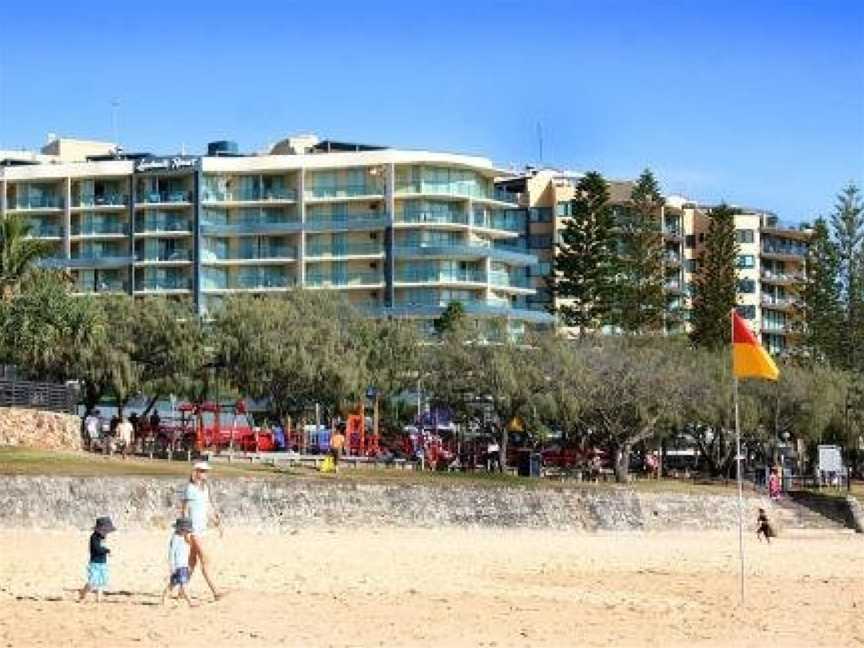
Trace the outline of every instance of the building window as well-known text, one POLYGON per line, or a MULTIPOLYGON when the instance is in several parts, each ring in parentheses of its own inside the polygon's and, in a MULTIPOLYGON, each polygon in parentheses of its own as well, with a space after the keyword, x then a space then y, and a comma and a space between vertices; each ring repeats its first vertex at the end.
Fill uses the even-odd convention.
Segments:
POLYGON ((756 314, 754 305, 745 305, 743 306, 737 306, 736 310, 740 316, 744 319, 750 320, 754 319, 756 314))
POLYGON ((696 239, 695 235, 689 234, 685 236, 685 247, 689 249, 695 248, 696 244, 696 239))
POLYGON ((553 243, 553 235, 533 235, 529 237, 528 243, 529 247, 535 249, 539 248, 542 249, 552 247, 553 243))
POLYGON ((754 243, 754 231, 750 229, 737 229, 735 233, 736 235, 736 241, 739 243, 754 243))
POLYGON ((568 201, 557 202, 555 212, 557 217, 568 217, 572 216, 572 202, 568 201))
POLYGON ((530 222, 536 222, 540 223, 547 222, 551 222, 552 218, 552 208, 548 207, 538 207, 529 209, 529 218, 530 222))
POLYGON ((755 257, 752 255, 738 255, 737 267, 742 269, 751 268, 755 268, 755 257))
POLYGON ((698 272, 698 260, 694 259, 688 259, 684 261, 685 271, 691 273, 698 272))
POLYGON ((751 294, 755 292, 756 285, 754 280, 750 279, 743 279, 738 281, 738 293, 751 294))

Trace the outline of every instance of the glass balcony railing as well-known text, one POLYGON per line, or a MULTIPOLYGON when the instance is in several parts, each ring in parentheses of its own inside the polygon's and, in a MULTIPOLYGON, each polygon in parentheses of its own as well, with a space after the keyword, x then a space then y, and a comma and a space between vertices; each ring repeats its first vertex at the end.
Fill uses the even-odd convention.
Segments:
POLYGON ((319 228, 334 227, 332 228, 345 227, 382 227, 387 224, 388 216, 385 214, 372 213, 366 214, 343 214, 321 213, 312 213, 307 215, 306 222, 307 227, 319 228))
POLYGON ((266 188, 262 189, 253 189, 233 191, 221 191, 210 189, 205 189, 203 193, 203 201, 208 202, 245 202, 268 201, 291 201, 296 200, 297 193, 295 190, 287 188, 275 188, 269 189, 266 188))
POLYGON ((775 322, 763 320, 761 326, 762 331, 768 332, 779 333, 785 333, 787 330, 787 325, 784 323, 775 322))
POLYGON ((440 182, 428 181, 397 181, 396 194, 418 194, 459 197, 486 200, 502 200, 497 196, 503 196, 508 192, 502 192, 498 194, 488 191, 483 187, 472 182, 454 182, 444 181, 440 182))
POLYGON ((72 207, 90 207, 115 206, 120 207, 128 205, 129 199, 129 195, 118 193, 112 193, 110 194, 102 194, 98 195, 92 194, 83 194, 72 198, 72 207))
POLYGON ((379 255, 384 253, 384 247, 379 243, 351 243, 346 245, 335 243, 314 243, 306 245, 306 257, 334 257, 358 255, 379 255))
POLYGON ((468 225, 469 219, 467 214, 456 212, 446 213, 422 211, 412 211, 408 212, 397 213, 395 222, 425 224, 423 223, 436 224, 451 224, 468 225))
POLYGON ((106 221, 102 222, 73 222, 72 227, 72 235, 75 236, 116 235, 124 235, 129 233, 128 223, 121 221, 106 221))
POLYGON ((239 249, 218 250, 210 248, 205 248, 202 254, 204 261, 260 260, 265 259, 296 259, 297 254, 296 247, 285 245, 283 246, 267 246, 255 249, 239 249))
POLYGON ((666 264, 671 265, 679 265, 681 262, 681 258, 678 254, 671 252, 665 252, 663 257, 666 264))
POLYGON ((499 201, 506 202, 514 204, 519 204, 521 194, 517 193, 509 192, 498 189, 496 189, 493 194, 493 198, 499 201))
POLYGON ((325 186, 313 186, 306 189, 305 194, 307 198, 337 198, 363 196, 379 196, 383 195, 384 191, 383 187, 370 184, 347 184, 349 185, 325 186))
POLYGON ((192 232, 192 226, 191 221, 185 218, 175 217, 149 217, 151 218, 139 219, 136 220, 135 229, 135 233, 160 232, 192 232))
POLYGON ((191 261, 192 257, 192 250, 188 249, 177 249, 169 250, 142 250, 136 251, 135 260, 141 262, 180 262, 191 261))
POLYGON ((45 195, 43 196, 35 196, 14 198, 8 201, 7 209, 12 210, 56 209, 62 209, 64 205, 64 199, 59 196, 45 195))
POLYGON ((493 271, 489 273, 489 282, 493 285, 503 287, 528 288, 531 287, 529 278, 524 276, 512 275, 508 273, 499 271, 493 271))
POLYGON ((803 244, 786 241, 780 241, 768 239, 766 240, 763 239, 761 249, 764 254, 772 254, 805 257, 808 253, 808 246, 803 244))
POLYGON ((296 279, 292 276, 280 274, 271 275, 231 276, 227 278, 205 278, 203 282, 203 290, 255 290, 289 288, 296 285, 296 279))
POLYGON ((496 229, 522 233, 526 228, 526 222, 524 218, 509 216, 490 214, 478 214, 476 213, 472 215, 472 226, 490 229, 496 229))
POLYGON ((486 276, 484 271, 480 270, 439 270, 410 269, 406 270, 397 270, 395 281, 403 283, 437 283, 441 282, 454 283, 486 283, 486 276))
POLYGON ((170 203, 184 203, 191 202, 192 198, 192 192, 184 190, 178 190, 174 191, 150 192, 143 192, 137 195, 137 202, 149 204, 170 203))
POLYGON ((295 216, 282 219, 266 218, 252 218, 231 220, 207 218, 201 220, 202 229, 204 233, 215 232, 226 234, 232 234, 253 233, 271 231, 287 231, 299 229, 300 221, 295 216))
POLYGON ((29 236, 36 238, 57 238, 63 236, 63 228, 60 224, 40 223, 32 223, 29 232, 29 236))
POLYGON ((74 292, 85 293, 124 293, 128 292, 128 281, 117 279, 101 279, 97 281, 87 281, 79 279, 74 285, 74 292))
POLYGON ((795 300, 788 297, 778 297, 770 295, 763 295, 761 301, 762 305, 769 307, 786 308, 795 306, 795 300))
POLYGON ((766 281, 773 282, 791 283, 798 282, 803 282, 806 278, 804 274, 799 272, 780 272, 767 270, 763 270, 761 274, 762 279, 766 281))
POLYGON ((156 291, 191 290, 192 285, 192 281, 190 277, 178 276, 170 276, 166 277, 148 277, 141 280, 137 280, 135 286, 136 290, 156 291))
POLYGON ((306 277, 306 285, 312 287, 345 287, 359 285, 376 285, 384 283, 384 277, 382 273, 370 273, 363 272, 359 273, 348 273, 344 275, 336 275, 321 273, 309 273, 306 277))

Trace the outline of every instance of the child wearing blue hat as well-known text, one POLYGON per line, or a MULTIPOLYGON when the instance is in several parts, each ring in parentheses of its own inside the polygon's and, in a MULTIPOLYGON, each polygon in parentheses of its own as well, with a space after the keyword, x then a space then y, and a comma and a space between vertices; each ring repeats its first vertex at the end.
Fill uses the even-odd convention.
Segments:
POLYGON ((191 607, 195 606, 186 592, 186 586, 189 581, 190 575, 189 567, 190 547, 189 537, 192 531, 192 521, 188 518, 178 518, 175 523, 174 529, 169 545, 169 558, 170 572, 169 583, 163 591, 162 600, 163 606, 167 596, 174 588, 178 586, 178 596, 184 599, 191 607))
POLYGON ((79 602, 84 600, 88 592, 95 592, 97 603, 101 602, 103 593, 108 583, 108 573, 107 557, 110 551, 104 544, 108 534, 116 530, 116 528, 109 517, 101 517, 96 520, 94 529, 89 540, 89 561, 87 569, 87 582, 79 591, 79 602))

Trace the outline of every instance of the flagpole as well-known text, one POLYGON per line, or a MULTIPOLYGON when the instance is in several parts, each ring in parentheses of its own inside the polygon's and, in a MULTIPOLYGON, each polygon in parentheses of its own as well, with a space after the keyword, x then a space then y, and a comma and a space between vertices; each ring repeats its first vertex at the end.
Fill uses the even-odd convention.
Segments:
POLYGON ((730 339, 733 349, 733 393, 736 443, 736 476, 738 491, 738 518, 739 552, 739 563, 740 603, 744 602, 744 560, 743 537, 743 490, 739 412, 738 378, 734 368, 734 308, 730 313, 730 319, 732 330, 732 335, 730 339))

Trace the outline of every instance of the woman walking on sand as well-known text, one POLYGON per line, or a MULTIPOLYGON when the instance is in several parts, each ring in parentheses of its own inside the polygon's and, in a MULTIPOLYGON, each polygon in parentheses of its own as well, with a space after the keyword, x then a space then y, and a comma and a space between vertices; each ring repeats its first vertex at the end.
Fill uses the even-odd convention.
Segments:
MULTIPOLYGON (((206 461, 194 463, 192 474, 184 492, 181 510, 181 517, 190 519, 192 524, 192 531, 189 537, 190 544, 189 571, 190 579, 196 567, 200 563, 202 573, 213 595, 215 600, 219 600, 224 594, 218 591, 211 578, 209 571, 210 555, 205 549, 205 543, 204 538, 211 515, 212 504, 206 478, 210 468, 206 461)), ((214 511, 211 517, 222 535, 221 521, 219 515, 214 511)))

